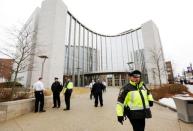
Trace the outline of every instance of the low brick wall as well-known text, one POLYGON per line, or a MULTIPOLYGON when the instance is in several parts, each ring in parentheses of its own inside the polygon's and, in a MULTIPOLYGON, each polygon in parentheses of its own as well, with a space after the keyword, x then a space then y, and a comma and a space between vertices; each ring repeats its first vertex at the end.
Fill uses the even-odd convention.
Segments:
MULTIPOLYGON (((35 98, 29 98, 31 99, 15 100, 17 101, 1 102, 0 105, 0 122, 8 120, 16 117, 27 113, 35 111, 34 110, 35 102, 35 98)), ((44 102, 44 106, 45 108, 47 107, 51 107, 52 105, 52 96, 45 96, 44 102)))

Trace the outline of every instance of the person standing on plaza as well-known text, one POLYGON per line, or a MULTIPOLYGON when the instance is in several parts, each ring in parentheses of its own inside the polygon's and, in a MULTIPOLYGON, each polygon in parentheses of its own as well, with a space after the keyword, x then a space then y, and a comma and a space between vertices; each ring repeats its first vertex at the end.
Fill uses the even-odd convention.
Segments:
POLYGON ((95 81, 93 79, 92 81, 89 85, 90 91, 90 100, 92 100, 92 96, 93 96, 92 92, 92 88, 95 83, 95 81))
POLYGON ((67 82, 66 83, 64 88, 66 88, 65 91, 64 96, 65 94, 65 99, 66 109, 65 107, 64 112, 66 110, 70 110, 70 100, 73 89, 73 82, 68 78, 67 82))
POLYGON ((142 82, 141 77, 141 72, 137 70, 135 70, 130 73, 129 82, 129 83, 121 88, 119 94, 117 102, 116 110, 117 114, 118 122, 122 123, 123 125, 124 117, 128 117, 132 126, 134 131, 144 131, 145 129, 145 118, 150 118, 152 117, 150 109, 151 106, 153 106, 153 98, 150 92, 146 87, 144 83, 142 82))
POLYGON ((107 82, 106 84, 105 80, 103 80, 102 83, 104 86, 104 92, 106 92, 107 82))
POLYGON ((60 100, 60 93, 62 89, 62 86, 60 82, 59 82, 57 77, 55 77, 55 83, 54 81, 51 87, 51 89, 53 93, 53 102, 54 106, 51 108, 57 108, 55 107, 60 108, 61 103, 60 100))
POLYGON ((43 110, 44 106, 44 89, 45 91, 44 85, 42 81, 42 77, 40 77, 38 81, 33 84, 33 88, 35 92, 35 113, 39 111, 40 112, 45 112, 44 108, 43 110))
POLYGON ((184 82, 183 78, 180 78, 180 84, 184 85, 183 84, 183 80, 184 82))
POLYGON ((98 78, 97 82, 93 85, 92 91, 91 91, 94 96, 95 100, 94 105, 96 108, 98 105, 98 100, 99 98, 101 108, 103 105, 103 99, 102 92, 103 92, 105 87, 104 86, 100 80, 98 78))

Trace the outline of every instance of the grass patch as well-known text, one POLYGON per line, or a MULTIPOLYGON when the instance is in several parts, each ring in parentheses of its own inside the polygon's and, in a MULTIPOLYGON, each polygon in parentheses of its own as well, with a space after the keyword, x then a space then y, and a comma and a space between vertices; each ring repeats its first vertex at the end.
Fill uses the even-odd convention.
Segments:
POLYGON ((73 89, 73 93, 76 94, 85 94, 90 92, 90 88, 80 87, 74 87, 73 89))

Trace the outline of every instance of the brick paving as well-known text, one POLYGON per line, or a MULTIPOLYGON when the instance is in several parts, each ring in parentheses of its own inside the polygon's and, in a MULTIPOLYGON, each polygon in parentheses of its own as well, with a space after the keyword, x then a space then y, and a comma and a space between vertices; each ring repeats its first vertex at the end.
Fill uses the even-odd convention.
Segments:
MULTIPOLYGON (((30 113, 11 120, 5 121, 7 122, 0 123, 0 131, 132 131, 131 125, 128 120, 124 121, 124 125, 119 124, 117 121, 115 110, 117 96, 119 91, 117 88, 109 88, 104 94, 104 106, 95 108, 93 101, 89 99, 89 94, 73 95, 71 102, 71 111, 63 111, 63 107, 58 109, 47 108, 45 113, 30 113)), ((146 131, 193 131, 193 123, 188 124, 181 121, 177 119, 177 113, 165 107, 159 106, 161 105, 154 104, 154 106, 152 109, 153 118, 146 121, 146 131)))

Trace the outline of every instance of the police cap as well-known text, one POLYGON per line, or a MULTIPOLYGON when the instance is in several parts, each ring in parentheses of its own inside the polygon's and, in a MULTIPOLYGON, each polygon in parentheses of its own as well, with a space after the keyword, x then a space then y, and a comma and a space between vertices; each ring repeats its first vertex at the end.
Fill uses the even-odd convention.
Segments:
POLYGON ((141 72, 139 70, 135 70, 131 72, 130 71, 129 75, 135 77, 141 77, 141 72))

